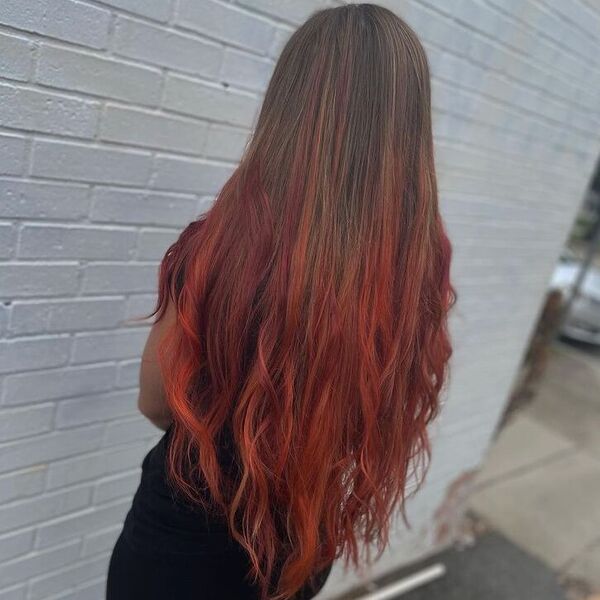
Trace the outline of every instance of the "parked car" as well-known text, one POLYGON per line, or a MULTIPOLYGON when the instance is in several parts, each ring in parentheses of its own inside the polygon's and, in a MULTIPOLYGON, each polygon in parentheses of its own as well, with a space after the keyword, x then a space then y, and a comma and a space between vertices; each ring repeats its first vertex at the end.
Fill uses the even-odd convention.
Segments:
MULTIPOLYGON (((570 339, 593 344, 600 346, 600 269, 592 265, 588 269, 577 296, 574 300, 560 330, 560 334, 570 339)), ((559 261, 551 279, 550 288, 560 290, 565 301, 570 297, 576 280, 582 266, 581 262, 568 254, 559 261)))

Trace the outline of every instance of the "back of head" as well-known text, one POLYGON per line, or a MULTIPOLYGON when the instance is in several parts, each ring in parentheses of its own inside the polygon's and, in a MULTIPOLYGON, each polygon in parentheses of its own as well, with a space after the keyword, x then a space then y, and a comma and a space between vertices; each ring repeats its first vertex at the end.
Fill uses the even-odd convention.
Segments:
POLYGON ((426 56, 414 32, 393 12, 373 4, 357 4, 317 11, 291 36, 277 63, 253 134, 238 168, 225 184, 212 208, 189 226, 163 259, 157 315, 162 316, 169 295, 176 301, 178 320, 161 347, 161 367, 175 424, 170 451, 170 473, 174 482, 192 500, 203 502, 193 478, 200 474, 252 563, 252 574, 268 598, 288 598, 317 570, 341 556, 358 565, 362 548, 387 546, 390 515, 404 508, 409 480, 414 476, 416 490, 425 472, 430 451, 426 426, 437 413, 451 350, 446 324, 454 293, 449 280, 450 248, 438 211, 430 112, 430 79, 426 56), (224 431, 232 432, 239 467, 233 472, 222 469, 217 452, 224 431))

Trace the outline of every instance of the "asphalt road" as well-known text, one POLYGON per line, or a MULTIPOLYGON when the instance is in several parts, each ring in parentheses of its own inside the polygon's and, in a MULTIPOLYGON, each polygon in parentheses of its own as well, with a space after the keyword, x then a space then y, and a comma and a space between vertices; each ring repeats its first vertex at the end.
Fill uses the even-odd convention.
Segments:
MULTIPOLYGON (((399 595, 393 600, 566 600, 565 592, 560 586, 554 572, 538 560, 516 546, 500 534, 493 531, 488 531, 477 538, 473 546, 463 549, 452 548, 390 574, 376 583, 381 588, 414 573, 427 566, 442 562, 446 568, 446 574, 439 578, 410 592, 399 595)), ((342 598, 345 600, 358 600, 369 595, 366 591, 357 591, 342 598)))

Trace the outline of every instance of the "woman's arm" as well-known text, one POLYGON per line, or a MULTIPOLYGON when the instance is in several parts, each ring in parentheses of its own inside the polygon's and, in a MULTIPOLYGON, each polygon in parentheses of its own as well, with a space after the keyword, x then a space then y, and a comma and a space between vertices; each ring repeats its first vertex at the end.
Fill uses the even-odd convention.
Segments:
POLYGON ((167 429, 171 423, 172 417, 166 401, 164 388, 158 362, 157 350, 158 344, 164 333, 173 323, 176 317, 176 312, 173 301, 169 301, 163 316, 158 322, 153 324, 146 342, 142 355, 139 379, 140 388, 138 400, 138 406, 141 413, 151 421, 154 425, 163 430, 167 429))

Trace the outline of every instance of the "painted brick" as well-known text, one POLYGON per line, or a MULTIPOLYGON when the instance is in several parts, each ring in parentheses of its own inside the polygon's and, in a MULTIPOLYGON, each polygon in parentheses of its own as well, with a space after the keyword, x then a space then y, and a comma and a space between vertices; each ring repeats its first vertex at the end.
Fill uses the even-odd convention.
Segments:
POLYGON ((15 472, 0 476, 0 501, 4 504, 23 497, 35 495, 41 493, 44 488, 46 475, 46 466, 36 466, 31 468, 15 472))
POLYGON ((16 229, 14 225, 6 223, 0 223, 0 258, 8 258, 13 254, 16 240, 16 229))
POLYGON ((56 427, 61 428, 87 424, 104 421, 134 414, 137 412, 137 391, 126 390, 112 392, 96 396, 87 395, 83 398, 62 401, 58 403, 56 415, 56 427))
POLYGON ((151 155, 145 152, 87 146, 78 144, 54 141, 38 140, 34 143, 32 171, 33 175, 55 179, 117 184, 144 184, 148 179, 150 173, 151 155))
POLYGON ((124 443, 129 441, 148 440, 158 440, 159 432, 146 418, 139 416, 121 421, 108 423, 106 427, 105 444, 109 446, 124 443))
POLYGON ((0 444, 0 472, 7 472, 13 470, 45 464, 51 461, 79 454, 88 451, 96 450, 102 442, 104 428, 101 424, 87 427, 79 428, 61 432, 52 432, 34 437, 0 444))
POLYGON ((13 409, 0 409, 0 442, 8 441, 28 436, 46 432, 51 430, 53 421, 54 407, 50 404, 13 409))
POLYGON ((183 226, 190 222, 195 216, 196 200, 191 196, 143 191, 122 190, 113 188, 99 188, 94 191, 94 200, 90 215, 92 220, 105 223, 125 223, 170 226, 183 226))
POLYGON ((98 362, 112 360, 121 360, 140 356, 149 331, 146 327, 141 329, 77 334, 73 343, 72 364, 98 362))
POLYGON ((36 575, 59 569, 62 566, 70 564, 79 557, 80 546, 81 544, 79 540, 74 540, 56 547, 40 551, 33 551, 25 555, 6 562, 0 565, 0 580, 6 585, 21 581, 27 581, 36 575))
POLYGON ((137 388, 139 384, 139 377, 141 360, 131 360, 120 363, 117 372, 117 386, 123 388, 137 388))
POLYGON ((108 105, 103 116, 100 137, 104 140, 136 146, 177 151, 194 154, 200 153, 204 145, 207 128, 206 124, 190 119, 171 116, 134 109, 108 105))
POLYGON ((133 294, 128 298, 127 303, 125 317, 127 321, 127 325, 134 326, 141 326, 152 322, 151 320, 135 321, 130 321, 146 315, 147 315, 154 310, 156 302, 156 294, 152 293, 153 294, 133 294))
POLYGON ((123 320, 126 300, 122 298, 78 298, 71 300, 41 301, 18 301, 13 304, 9 327, 11 333, 17 335, 105 329, 116 327, 123 320))
POLYGON ((141 260, 161 260, 169 246, 177 240, 179 232, 171 230, 155 229, 144 229, 139 233, 136 257, 141 260))
POLYGON ((54 518, 85 507, 90 504, 91 494, 90 486, 83 486, 49 493, 27 499, 22 499, 16 502, 7 504, 0 508, 0 532, 25 526, 36 522, 54 518))
POLYGON ((103 479, 98 482, 94 491, 93 500, 94 503, 102 503, 133 495, 140 482, 140 470, 138 469, 131 473, 121 474, 103 479))
POLYGON ((258 98, 250 93, 238 92, 226 89, 221 85, 204 83, 185 76, 170 74, 167 78, 165 86, 165 95, 163 105, 166 109, 182 114, 248 127, 252 125, 259 106, 258 98))
POLYGON ((218 45, 199 38, 139 21, 119 15, 116 22, 113 40, 114 51, 118 54, 152 64, 207 77, 213 77, 217 75, 222 58, 222 48, 218 45))
POLYGON ((25 600, 28 587, 26 583, 25 585, 21 585, 11 586, 0 591, 0 600, 25 600))
POLYGON ((82 292, 91 294, 108 293, 134 293, 155 291, 157 281, 157 265, 149 264, 96 263, 85 268, 82 288, 82 292))
POLYGON ((121 526, 118 525, 92 533, 84 538, 82 554, 85 557, 91 556, 100 552, 111 551, 121 531, 121 526))
POLYGON ((26 38, 20 37, 6 33, 0 31, 0 72, 4 78, 24 81, 29 78, 33 64, 32 45, 26 38))
POLYGON ((130 506, 131 502, 129 498, 105 505, 92 507, 55 520, 51 523, 39 527, 36 545, 40 548, 44 548, 70 539, 88 531, 113 525, 123 520, 130 506))
POLYGON ((34 533, 34 529, 29 529, 10 533, 0 536, 0 561, 10 560, 12 558, 25 554, 31 550, 33 546, 34 533))
POLYGON ((148 0, 99 0, 104 4, 117 8, 158 21, 163 22, 167 21, 171 13, 172 7, 172 0, 162 0, 159 2, 148 2, 148 0))
POLYGON ((124 470, 128 470, 139 467, 146 452, 146 445, 134 439, 138 443, 131 443, 113 448, 106 448, 100 451, 81 455, 65 460, 55 462, 49 466, 48 471, 47 483, 48 489, 57 489, 65 486, 94 480, 114 474, 124 470))
POLYGON ((96 131, 99 115, 99 104, 94 101, 76 99, 51 92, 42 91, 10 85, 0 84, 0 126, 39 132, 86 138, 91 138, 96 131))
POLYGON ((2 336, 6 335, 8 319, 9 319, 9 313, 10 305, 0 304, 0 335, 2 336))
POLYGON ((69 261, 59 264, 45 264, 38 262, 34 263, 17 263, 0 265, 0 280, 2 284, 1 293, 8 298, 18 298, 36 296, 53 296, 74 294, 78 285, 77 281, 78 265, 69 261))
MULTIPOLYGON (((27 147, 27 139, 13 135, 0 135, 0 175, 19 175, 25 170, 25 159, 27 147)), ((4 214, 4 209, 2 209, 3 216, 9 216, 4 214)))
POLYGON ((68 362, 72 341, 68 336, 47 336, 49 337, 25 338, 4 340, 0 341, 0 373, 5 373, 55 367, 63 365, 68 362))
MULTIPOLYGON (((273 64, 296 25, 316 9, 339 4, 338 0, 160 0, 2 0, 0 8, 0 84, 5 102, 0 108, 0 258, 9 259, 1 264, 0 347, 11 351, 1 385, 0 424, 0 510, 9 509, 29 524, 5 533, 0 545, 6 561, 0 567, 0 599, 98 600, 104 595, 105 564, 136 483, 143 454, 163 434, 135 410, 140 346, 150 323, 131 319, 153 310, 156 297, 156 267, 169 243, 188 222, 207 209, 235 167, 249 135, 273 64), (65 496, 64 512, 43 515, 37 500, 65 496), (70 510, 67 495, 84 487, 91 493, 90 505, 70 510), (84 363, 66 366, 64 353, 53 351, 69 337, 76 343, 66 360, 84 363), (40 551, 25 544, 44 529, 42 545, 60 543, 40 551), (16 510, 23 499, 31 516, 16 510)), ((433 74, 433 115, 441 205, 454 243, 454 270, 460 306, 451 328, 456 344, 454 375, 440 426, 433 431, 433 462, 426 485, 412 506, 417 532, 427 532, 447 487, 465 468, 477 466, 499 415, 552 267, 598 153, 596 132, 600 126, 600 80, 594 52, 598 45, 600 12, 587 2, 497 0, 460 2, 387 0, 383 3, 404 16, 424 42, 433 74)), ((432 545, 401 533, 379 568, 396 567, 413 556, 415 546, 432 545)), ((350 576, 332 582, 331 595, 341 595, 356 581, 350 576)))
MULTIPOLYGON (((77 586, 88 581, 93 578, 102 576, 106 573, 110 556, 106 554, 89 560, 81 561, 49 575, 45 575, 32 580, 30 586, 30 600, 39 600, 61 592, 67 588, 77 586)), ((82 598, 78 594, 75 598, 82 598)))
POLYGON ((272 43, 267 56, 277 59, 281 53, 285 45, 289 39, 294 30, 293 28, 285 26, 278 26, 272 43))
POLYGON ((198 202, 198 213, 203 214, 207 213, 215 202, 215 197, 209 195, 207 196, 203 196, 199 197, 198 202))
POLYGON ((174 189, 184 192, 192 192, 200 194, 215 193, 231 175, 234 170, 232 166, 201 159, 193 159, 163 155, 158 155, 155 160, 154 174, 151 184, 154 188, 166 190, 174 189))
POLYGON ((25 31, 38 33, 46 36, 96 48, 104 48, 107 42, 110 18, 109 11, 74 0, 3 0, 0 6, 0 23, 25 31))
POLYGON ((103 228, 84 226, 53 226, 46 224, 25 225, 21 231, 17 256, 24 259, 45 258, 75 258, 93 260, 127 260, 133 253, 135 247, 137 234, 134 229, 114 228, 103 228))
MULTIPOLYGON (((3 200, 2 205, 2 216, 6 218, 12 218, 50 220, 57 219, 70 221, 80 219, 87 214, 89 209, 88 188, 81 185, 48 183, 4 179, 0 181, 0 196, 3 200)), ((2 139, 0 135, 0 154, 2 147, 2 139)), ((0 165, 4 162, 0 155, 0 165)))
POLYGON ((162 74, 158 69, 117 60, 103 58, 66 48, 43 44, 40 49, 36 77, 36 81, 55 88, 70 90, 152 106, 159 102, 162 74))
MULTIPOLYGON (((336 4, 336 1, 306 0, 299 2, 292 0, 239 0, 239 4, 243 5, 249 9, 253 9, 294 23, 299 24, 308 18, 312 12, 336 4)), ((390 2, 390 9, 394 10, 403 16, 403 11, 398 9, 397 2, 390 2)))
POLYGON ((229 43, 249 48, 258 52, 265 53, 270 46, 274 33, 274 26, 266 20, 241 10, 235 6, 210 0, 180 0, 175 20, 177 24, 229 43))
POLYGON ((226 49, 221 72, 221 80, 230 83, 253 90, 261 91, 265 89, 272 71, 274 64, 272 61, 233 49, 226 49))
POLYGON ((77 588, 68 593, 60 595, 61 600, 98 600, 104 597, 105 591, 105 577, 101 577, 77 587, 77 588))
POLYGON ((115 365, 90 365, 56 369, 9 375, 5 379, 4 385, 3 402, 8 405, 32 403, 106 391, 111 388, 115 377, 115 365))
POLYGON ((240 158, 245 147, 249 139, 249 131, 224 125, 216 124, 212 124, 209 129, 207 136, 206 144, 204 148, 204 155, 210 159, 219 159, 227 161, 237 162, 240 158))

